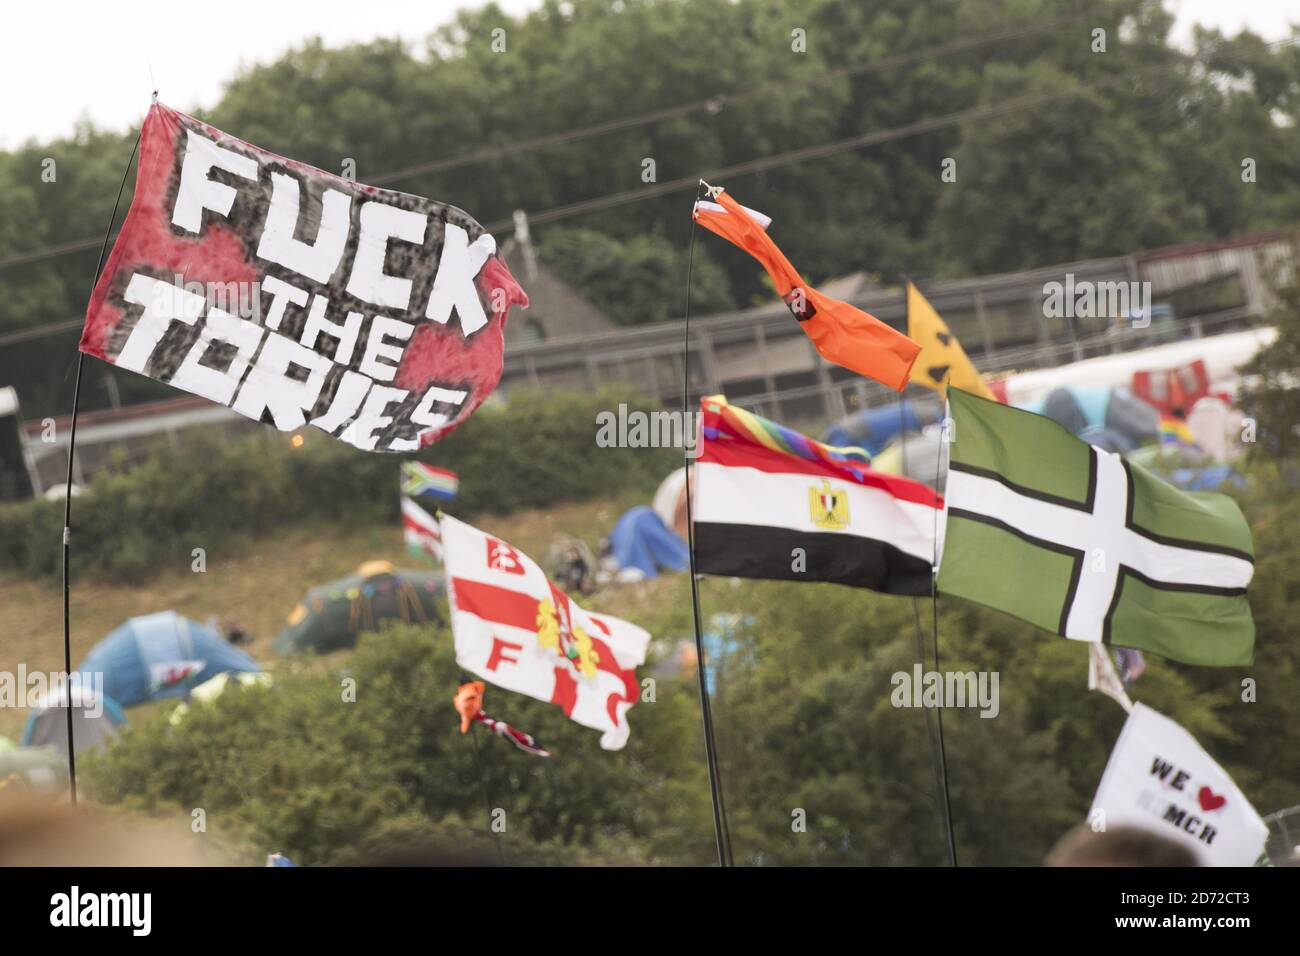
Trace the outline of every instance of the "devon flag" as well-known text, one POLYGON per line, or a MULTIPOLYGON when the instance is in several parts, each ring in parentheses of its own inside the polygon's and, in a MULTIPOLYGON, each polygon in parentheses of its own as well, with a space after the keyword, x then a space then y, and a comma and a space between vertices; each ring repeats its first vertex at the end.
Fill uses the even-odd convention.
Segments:
POLYGON ((951 412, 950 461, 945 498, 947 516, 938 584, 939 590, 1012 614, 1041 628, 1072 639, 1141 649, 1190 664, 1221 666, 1251 664, 1255 629, 1245 592, 1253 572, 1253 544, 1247 523, 1233 499, 1221 494, 1181 491, 1128 461, 1084 443, 1050 419, 953 389, 949 390, 951 412))

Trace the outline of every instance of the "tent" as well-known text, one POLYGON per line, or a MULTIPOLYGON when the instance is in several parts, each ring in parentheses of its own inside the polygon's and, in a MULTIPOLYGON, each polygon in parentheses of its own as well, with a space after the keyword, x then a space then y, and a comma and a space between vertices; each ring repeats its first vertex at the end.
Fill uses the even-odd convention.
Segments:
MULTIPOLYGON (((235 673, 226 672, 217 675, 193 688, 189 698, 191 702, 206 704, 213 702, 223 695, 232 684, 241 689, 250 687, 269 688, 274 683, 271 675, 264 672, 249 672, 235 673)), ((189 710, 189 705, 182 702, 172 713, 168 721, 174 726, 180 726, 189 710)))
POLYGON ((938 421, 941 416, 942 405, 934 399, 918 401, 905 399, 856 412, 832 424, 823 435, 822 441, 829 445, 841 447, 848 446, 864 448, 873 457, 880 452, 901 432, 920 432, 924 426, 938 421))
POLYGON ((1196 401, 1186 419, 1186 424, 1195 439, 1197 445, 1216 461, 1233 461, 1243 453, 1242 439, 1245 416, 1216 396, 1205 396, 1196 401))
POLYGON ((187 696, 192 688, 220 673, 261 670, 255 660, 231 644, 215 630, 183 617, 171 610, 130 619, 97 644, 77 669, 83 673, 103 673, 105 693, 123 706, 129 707, 145 702, 187 696))
POLYGON ((1087 429, 1105 429, 1107 441, 1128 441, 1130 449, 1158 437, 1160 419, 1158 411, 1124 387, 1071 385, 1055 388, 1040 401, 1022 403, 1017 406, 1053 419, 1073 433, 1082 436, 1087 429))
POLYGON ((39 793, 60 793, 66 790, 68 778, 66 757, 53 747, 18 747, 10 742, 0 743, 0 792, 15 785, 24 786, 39 793))
POLYGON ((947 456, 942 439, 943 434, 941 426, 931 425, 921 433, 911 432, 899 436, 886 448, 874 457, 871 464, 875 470, 888 474, 903 475, 938 489, 941 478, 946 474, 947 456))
POLYGON ((438 603, 444 592, 444 580, 440 573, 397 569, 385 560, 363 563, 353 575, 315 587, 291 612, 287 625, 274 639, 273 646, 278 653, 287 654, 310 650, 324 652, 354 646, 360 633, 376 630, 384 621, 415 623, 441 620, 438 603))
MULTIPOLYGON (((127 722, 119 704, 110 697, 85 687, 80 680, 73 680, 72 685, 73 735, 77 753, 102 746, 127 722)), ((52 747, 66 756, 68 751, 67 738, 67 687, 62 687, 48 695, 32 709, 25 726, 21 742, 23 747, 52 747)))

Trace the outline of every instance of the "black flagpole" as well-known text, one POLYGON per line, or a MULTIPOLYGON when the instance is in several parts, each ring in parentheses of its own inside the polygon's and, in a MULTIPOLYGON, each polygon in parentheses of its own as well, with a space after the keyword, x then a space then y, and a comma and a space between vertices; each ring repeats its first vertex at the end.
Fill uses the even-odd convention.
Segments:
MULTIPOLYGON (((689 569, 700 698, 719 866, 731 866, 730 842, 725 831, 725 811, 718 767, 709 695, 707 684, 705 654, 702 639, 702 624, 696 571, 691 480, 692 476, 689 449, 684 449, 684 456, 689 564, 689 569)), ((690 289, 696 228, 693 204, 687 268, 683 369, 682 422, 690 421, 689 412, 690 289)), ((697 202, 707 184, 701 179, 695 198, 697 202)), ((697 432, 696 443, 704 439, 697 432)))
MULTIPOLYGON (((927 731, 931 752, 937 793, 941 801, 940 807, 945 833, 945 840, 951 865, 956 866, 955 845, 953 835, 951 809, 947 780, 946 754, 942 725, 942 708, 936 708, 938 712, 938 737, 936 742, 935 724, 928 709, 926 715, 927 731)), ((936 511, 934 532, 935 536, 935 552, 932 560, 931 581, 932 600, 934 604, 935 662, 936 672, 938 667, 937 597, 935 593, 935 577, 938 560, 937 545, 937 515, 936 511)), ((903 475, 908 478, 906 451, 906 420, 904 398, 901 392, 899 398, 900 428, 900 444, 903 475)), ((913 596, 913 603, 917 645, 917 660, 924 667, 926 656, 918 600, 913 596)), ((905 293, 907 330, 911 332, 910 307, 911 297, 905 293)), ((935 491, 938 492, 938 462, 936 462, 935 491)), ((904 282, 908 286, 915 286, 914 282, 909 278, 904 282)), ((941 439, 939 446, 940 454, 944 443, 941 439)))
MULTIPOLYGON (((946 761, 946 750, 943 727, 942 706, 937 711, 938 740, 942 778, 942 792, 946 826, 946 833, 950 862, 954 868, 958 866, 946 761)), ((931 587, 935 672, 940 671, 938 597, 937 586, 938 569, 940 557, 938 549, 938 509, 934 518, 934 556, 932 566, 931 587)), ((943 451, 949 439, 947 394, 945 390, 942 415, 940 439, 936 456, 936 487, 942 461, 943 451)))
MULTIPOLYGON (((76 765, 73 724, 72 671, 70 641, 70 581, 69 576, 71 525, 71 490, 73 482, 75 447, 80 392, 85 354, 78 349, 70 427, 67 474, 65 488, 65 506, 62 542, 64 660, 66 720, 70 797, 73 807, 77 805, 76 765)), ((124 188, 140 144, 143 130, 143 123, 122 178, 108 226, 101 247, 92 282, 91 297, 98 282, 124 188)), ((152 97, 156 103, 157 91, 152 97)))

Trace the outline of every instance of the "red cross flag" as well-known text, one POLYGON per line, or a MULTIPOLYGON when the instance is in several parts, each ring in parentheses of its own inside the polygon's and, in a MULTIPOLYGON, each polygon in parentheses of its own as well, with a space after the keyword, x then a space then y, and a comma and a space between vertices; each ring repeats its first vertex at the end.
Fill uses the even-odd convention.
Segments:
POLYGON ((536 563, 504 541, 448 516, 442 516, 441 525, 447 585, 457 659, 462 668, 498 686, 555 704, 573 721, 602 732, 601 747, 610 750, 622 749, 630 735, 626 716, 640 692, 634 668, 643 663, 650 634, 625 620, 585 611, 554 585, 536 563))

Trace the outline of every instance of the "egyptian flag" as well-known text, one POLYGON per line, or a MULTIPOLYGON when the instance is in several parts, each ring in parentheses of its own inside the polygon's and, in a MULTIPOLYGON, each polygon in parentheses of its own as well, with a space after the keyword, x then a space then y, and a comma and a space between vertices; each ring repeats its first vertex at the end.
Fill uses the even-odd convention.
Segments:
POLYGON ((702 400, 701 454, 698 459, 693 507, 696 568, 700 573, 781 580, 834 582, 900 595, 930 594, 936 520, 943 500, 926 486, 911 479, 879 473, 842 449, 831 449, 801 435, 802 442, 779 444, 763 440, 775 425, 713 396, 702 400))
POLYGON ((874 317, 846 303, 825 296, 808 285, 765 231, 771 219, 737 203, 724 191, 718 190, 714 201, 697 202, 693 214, 695 222, 746 251, 763 265, 779 293, 819 352, 827 360, 901 392, 905 387, 921 347, 905 335, 874 317))

